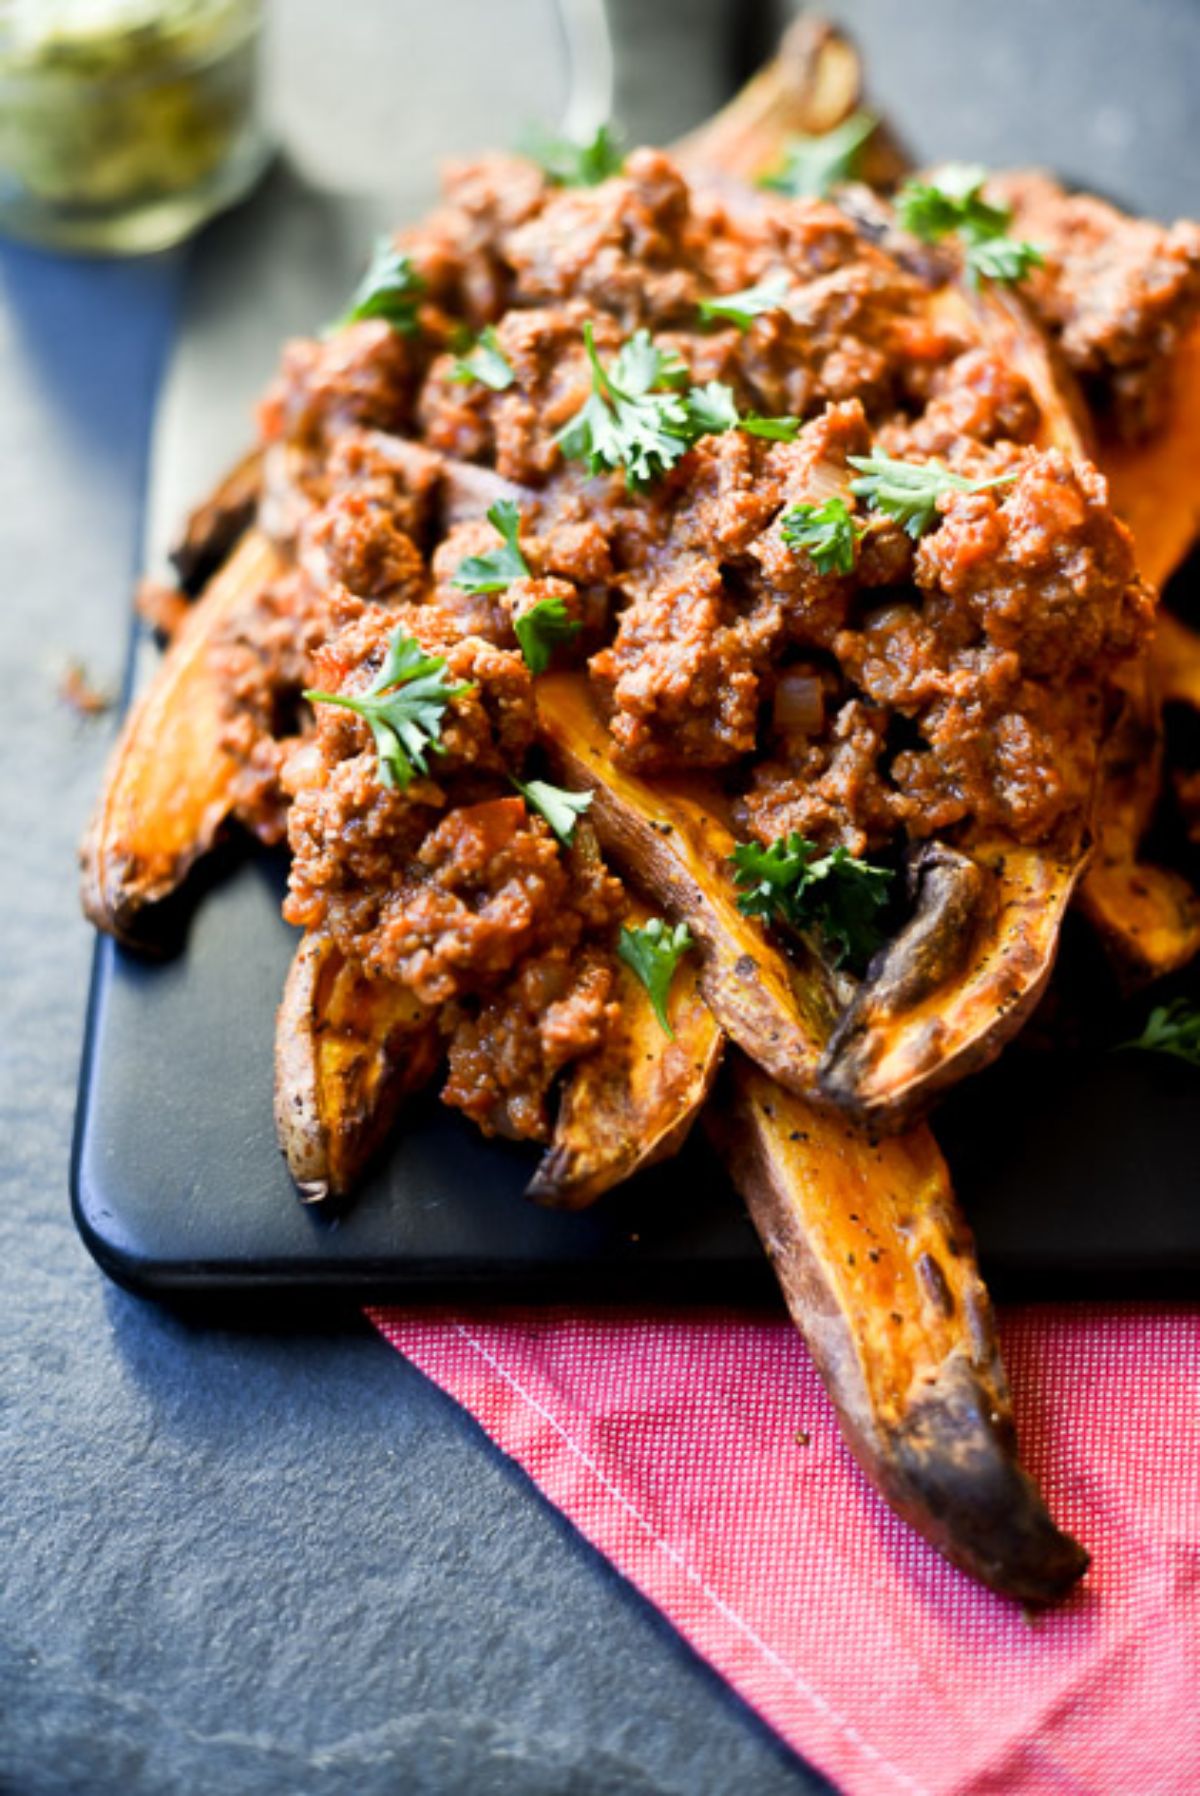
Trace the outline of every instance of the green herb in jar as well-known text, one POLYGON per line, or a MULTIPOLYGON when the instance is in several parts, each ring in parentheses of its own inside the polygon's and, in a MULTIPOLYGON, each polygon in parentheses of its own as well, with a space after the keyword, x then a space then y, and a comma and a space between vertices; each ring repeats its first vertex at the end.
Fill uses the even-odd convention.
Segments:
POLYGON ((261 8, 258 0, 11 0, 0 8, 0 208, 20 228, 20 204, 82 214, 118 213, 179 198, 214 180, 249 128, 254 114, 256 45, 261 8))

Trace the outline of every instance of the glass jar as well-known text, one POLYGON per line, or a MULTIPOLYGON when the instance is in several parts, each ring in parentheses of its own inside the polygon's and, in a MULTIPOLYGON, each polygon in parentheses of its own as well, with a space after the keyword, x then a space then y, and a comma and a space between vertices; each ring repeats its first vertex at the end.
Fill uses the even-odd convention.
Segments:
POLYGON ((0 0, 0 229, 28 239, 80 251, 132 254, 160 250, 182 239, 208 217, 246 193, 268 160, 257 104, 261 0, 0 0))

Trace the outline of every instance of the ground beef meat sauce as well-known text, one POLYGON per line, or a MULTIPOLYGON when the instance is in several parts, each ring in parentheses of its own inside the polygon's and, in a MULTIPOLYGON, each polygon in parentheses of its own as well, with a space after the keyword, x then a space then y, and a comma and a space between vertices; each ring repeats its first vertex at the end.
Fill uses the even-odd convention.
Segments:
POLYGON ((1068 193, 1042 173, 1023 171, 998 178, 990 187, 1014 210, 1014 228, 1039 246, 1045 266, 1030 273, 1028 298, 1059 345, 1069 366, 1079 375, 1101 420, 1118 437, 1137 440, 1153 430, 1161 415, 1174 352, 1200 312, 1200 225, 1184 220, 1168 228, 1150 220, 1129 217, 1096 196, 1068 193))
MULTIPOLYGON (((315 733, 291 756, 286 775, 293 798, 288 829, 294 858, 285 915, 300 926, 325 928, 342 950, 373 974, 403 983, 429 1006, 439 1006, 449 1041, 451 1080, 444 1095, 490 1132, 547 1139, 546 1093, 563 1067, 598 1045, 611 1014, 612 932, 623 907, 622 889, 584 849, 583 836, 564 853, 541 818, 512 789, 508 770, 521 769, 534 737, 533 685, 521 656, 473 636, 440 636, 441 615, 433 608, 412 621, 424 650, 445 657, 447 679, 462 690, 448 705, 429 777, 415 776, 405 790, 384 784, 367 724, 345 709, 319 705, 315 733)), ((360 691, 378 669, 394 625, 393 613, 372 605, 316 655, 316 676, 330 690, 360 691)))
MULTIPOLYGON (((424 282, 416 329, 401 332, 376 319, 288 349, 261 421, 276 473, 274 512, 294 535, 303 574, 289 587, 300 643, 275 661, 259 640, 238 650, 268 664, 241 676, 247 691, 243 751, 261 817, 280 815, 279 692, 294 693, 298 659, 322 688, 361 692, 399 621, 471 691, 452 700, 429 772, 402 791, 384 784, 367 725, 347 711, 324 705, 285 760, 293 866, 288 918, 330 931, 346 954, 440 1008, 451 1066, 445 1096, 490 1131, 546 1138, 548 1094, 562 1068, 599 1045, 613 1017, 613 940, 624 900, 582 824, 566 849, 513 787, 535 745, 534 695, 513 622, 550 599, 579 630, 555 655, 587 664, 621 762, 648 774, 707 768, 721 778, 743 831, 768 842, 794 829, 821 845, 884 853, 930 836, 1002 832, 1024 844, 1082 827, 1118 668, 1146 646, 1152 607, 1096 469, 1036 448, 1038 408, 1022 376, 928 303, 939 259, 888 253, 896 243, 827 203, 748 195, 735 207, 690 186, 665 154, 638 150, 620 175, 590 189, 554 189, 527 163, 497 157, 451 170, 442 209, 397 241, 424 282), (556 440, 593 392, 584 325, 605 368, 640 329, 698 385, 723 382, 743 414, 802 421, 787 441, 729 428, 703 437, 635 492, 617 470, 589 474, 556 440), (921 542, 849 495, 850 457, 882 452, 1005 484, 944 495, 921 542), (455 580, 464 559, 497 548, 486 499, 457 524, 439 496, 464 464, 518 497, 525 573, 495 592, 466 592, 455 580), (858 532, 853 570, 824 572, 783 535, 789 508, 848 499, 858 532), (701 319, 700 301, 768 283, 780 297, 739 320, 701 319), (486 326, 511 378, 493 384, 463 375, 463 343, 486 326)), ((1074 365, 1109 384, 1119 407, 1147 416, 1158 363, 1194 298, 1195 248, 1188 236, 1130 224, 1112 248, 1089 206, 1018 183, 1007 193, 1032 235, 1054 237, 1034 297, 1074 365)))

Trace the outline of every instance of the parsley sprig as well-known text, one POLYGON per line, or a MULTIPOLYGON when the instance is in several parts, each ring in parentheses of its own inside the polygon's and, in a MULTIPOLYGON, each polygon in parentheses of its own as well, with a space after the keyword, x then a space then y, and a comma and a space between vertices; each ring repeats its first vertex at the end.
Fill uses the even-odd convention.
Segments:
POLYGON ((453 379, 462 383, 478 382, 495 391, 504 391, 514 383, 516 375, 504 354, 494 327, 489 325, 482 330, 473 349, 466 355, 456 359, 453 369, 453 379))
POLYGON ((774 441, 793 442, 802 427, 802 420, 793 416, 766 416, 753 412, 740 415, 736 420, 736 427, 746 434, 774 441))
POLYGON ((403 334, 414 334, 418 329, 417 307, 426 286, 407 252, 396 249, 389 238, 385 236, 377 240, 370 263, 353 295, 346 311, 331 328, 339 330, 357 322, 378 318, 385 320, 393 329, 403 334))
POLYGON ((537 676, 547 670, 557 644, 570 642, 582 628, 581 621, 571 617, 563 597, 552 595, 539 600, 525 611, 514 617, 513 628, 524 659, 531 673, 537 676))
POLYGON ((715 296, 699 301, 699 312, 704 321, 721 320, 731 322, 744 332, 751 328, 754 318, 766 312, 779 309, 784 303, 791 289, 792 283, 788 273, 778 269, 758 283, 735 293, 715 296))
POLYGON ((667 1004, 671 985, 680 960, 695 944, 686 924, 677 924, 673 930, 660 918, 654 917, 638 928, 622 927, 618 942, 618 954, 646 989, 658 1021, 669 1038, 675 1038, 667 1013, 667 1004))
POLYGON ((913 540, 918 540, 935 523, 939 498, 954 492, 978 493, 1010 484, 1016 480, 1018 471, 1011 471, 987 480, 973 480, 957 474, 935 462, 909 463, 884 454, 863 457, 851 456, 847 460, 860 476, 850 482, 850 490, 872 508, 896 521, 913 540))
POLYGON ((887 900, 891 872, 854 857, 841 845, 821 857, 814 843, 794 832, 765 846, 758 843, 737 844, 731 857, 736 884, 742 889, 737 903, 744 914, 800 930, 815 930, 836 967, 847 961, 861 967, 882 941, 877 914, 887 900))
POLYGON ((528 576, 530 569, 519 546, 520 512, 515 502, 501 499, 491 506, 485 516, 503 538, 502 546, 487 553, 466 557, 460 564, 451 584, 468 593, 479 594, 503 591, 515 580, 528 576))
POLYGON ((445 673, 445 657, 431 655, 399 625, 390 637, 383 665, 368 687, 356 694, 309 689, 303 695, 308 701, 342 707, 362 717, 370 726, 378 754, 380 775, 385 785, 405 791, 416 773, 428 773, 426 751, 443 752, 440 741, 443 714, 452 699, 475 690, 471 683, 448 684, 445 673))
POLYGON ((1169 1003, 1153 1008, 1140 1037, 1120 1045, 1124 1048, 1163 1053, 1200 1067, 1200 1009, 1184 998, 1177 998, 1169 1003))
POLYGON ((523 783, 513 778, 513 784, 525 799, 528 805, 542 816, 557 839, 565 846, 570 846, 579 817, 593 804, 593 792, 573 792, 536 779, 523 783))
POLYGON ((853 178, 861 150, 877 128, 878 120, 868 112, 859 110, 834 129, 819 136, 798 135, 789 140, 782 164, 759 181, 759 186, 795 197, 825 197, 835 185, 853 178))
POLYGON ((609 123, 602 123, 589 141, 579 142, 540 128, 533 128, 525 133, 521 146, 525 155, 538 164, 553 185, 565 187, 594 186, 620 173, 624 165, 625 155, 622 135, 619 128, 609 123))
POLYGON ((968 278, 977 286, 982 278, 1004 283, 1016 283, 1045 260, 1035 244, 1008 236, 1013 211, 1007 205, 990 203, 982 197, 988 171, 979 165, 951 164, 940 170, 936 181, 909 180, 900 190, 895 204, 901 227, 930 244, 954 233, 962 243, 968 278))
POLYGON ((843 498, 832 496, 821 504, 801 503, 788 510, 781 519, 781 536, 788 546, 805 552, 821 574, 852 574, 856 562, 857 544, 864 527, 857 521, 843 498))
POLYGON ((641 329, 624 345, 608 371, 604 368, 596 352, 591 320, 584 324, 584 341, 591 370, 592 392, 582 408, 555 437, 566 458, 585 461, 591 474, 622 468, 631 491, 644 486, 673 466, 686 452, 698 434, 686 402, 679 389, 688 383, 688 372, 680 358, 655 346, 648 331, 641 329))
POLYGON ((580 411, 560 430, 555 440, 568 459, 583 460, 592 474, 621 468, 630 490, 641 490, 676 464, 701 437, 737 428, 756 436, 791 442, 802 425, 797 418, 739 414, 732 389, 717 381, 690 387, 687 367, 677 355, 655 345, 648 331, 640 329, 625 343, 609 368, 604 368, 596 352, 591 320, 584 324, 584 340, 591 368, 592 392, 580 411))

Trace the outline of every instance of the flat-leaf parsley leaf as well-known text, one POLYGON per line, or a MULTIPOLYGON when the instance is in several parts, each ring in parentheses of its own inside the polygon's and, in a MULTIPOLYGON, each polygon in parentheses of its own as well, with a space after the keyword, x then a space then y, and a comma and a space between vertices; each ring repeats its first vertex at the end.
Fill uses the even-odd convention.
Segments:
POLYGON ((978 493, 1010 484, 1018 478, 1015 470, 986 480, 973 480, 957 474, 935 462, 909 463, 884 454, 848 457, 849 464, 858 471, 859 477, 851 481, 850 490, 875 510, 893 519, 916 541, 931 528, 937 516, 938 499, 952 492, 978 493))
POLYGON ((673 930, 660 918, 652 918, 639 928, 622 927, 618 943, 618 953, 646 989, 656 1016, 665 1033, 674 1040, 674 1033, 667 1014, 667 1002, 672 981, 679 961, 695 944, 686 924, 679 924, 673 930))
POLYGON ((816 929, 835 966, 847 961, 862 966, 882 940, 876 915, 886 902, 891 872, 854 857, 842 845, 819 857, 816 845, 794 832, 765 846, 757 843, 737 844, 730 859, 737 885, 743 889, 737 903, 744 914, 800 930, 816 929))
POLYGON ((429 655, 416 639, 406 635, 401 624, 392 633, 382 667, 366 689, 356 694, 309 689, 303 694, 308 701, 346 708, 364 719, 371 728, 378 754, 380 775, 385 785, 405 790, 416 772, 428 773, 426 750, 441 752, 440 736, 443 715, 451 700, 475 689, 469 683, 450 685, 445 677, 445 657, 429 655))
POLYGON ((1200 1009, 1181 997, 1167 1004, 1153 1008, 1141 1036, 1120 1045, 1124 1048, 1163 1053, 1181 1059, 1194 1066, 1200 1066, 1200 1009))
POLYGON ((860 152, 877 127, 878 120, 865 111, 857 111, 832 131, 818 136, 797 135, 788 140, 782 165, 760 181, 760 186, 795 197, 825 197, 834 186, 853 177, 860 152))
POLYGON ((494 391, 504 391, 514 383, 516 376, 501 347, 494 327, 489 325, 483 329, 473 349, 454 363, 453 378, 460 383, 480 382, 494 391))
POLYGON ((563 597, 553 595, 539 600, 525 611, 514 617, 513 628, 524 659, 531 673, 537 675, 545 672, 550 664, 555 646, 572 640, 582 627, 580 621, 571 617, 563 597))
POLYGON ((592 393, 581 409, 558 434, 556 440, 566 458, 585 461, 591 474, 622 468, 630 489, 642 487, 672 467, 686 452, 698 433, 679 388, 688 382, 687 368, 678 357, 655 346, 647 330, 637 331, 606 371, 596 352, 591 320, 584 324, 584 341, 591 369, 592 393))
POLYGON ((515 580, 528 576, 530 570, 519 546, 520 514, 518 506, 512 501, 500 500, 488 509, 487 518, 503 538, 502 546, 486 553, 465 558, 460 564, 451 584, 469 593, 478 594, 503 591, 515 580))
POLYGON ((521 793, 528 804, 542 816, 558 840, 565 846, 570 846, 578 819, 590 806, 595 795, 591 792, 573 792, 537 779, 524 783, 514 779, 513 784, 521 793))
POLYGON ((717 381, 690 387, 687 367, 678 356, 655 345, 645 328, 634 333, 607 370, 597 357, 591 320, 584 324, 584 340, 591 368, 592 393, 578 413, 559 432, 555 439, 566 458, 586 461, 590 473, 621 469, 631 490, 639 490, 672 467, 701 437, 734 429, 775 440, 792 441, 801 427, 800 420, 788 417, 768 418, 752 413, 739 415, 732 389, 717 381))
POLYGON ((845 500, 835 496, 820 504, 804 503, 794 506, 782 516, 781 535, 789 547, 805 551, 820 573, 851 574, 855 566, 857 545, 863 526, 857 522, 845 500))
POLYGON ((622 137, 618 127, 603 122, 589 140, 580 142, 539 128, 527 132, 522 143, 523 152, 540 166, 551 183, 558 186, 594 186, 621 172, 625 158, 622 137))
POLYGON ((338 330, 357 322, 378 318, 385 320, 393 329, 403 334, 412 334, 418 329, 417 306, 426 284, 414 267, 409 254, 396 248, 386 236, 377 240, 369 266, 353 294, 348 308, 332 328, 338 330))
POLYGON ((755 317, 782 306, 793 284, 788 274, 778 269, 757 284, 735 293, 714 296, 699 302, 700 315, 705 321, 722 320, 733 323, 743 332, 750 329, 755 317))
POLYGON ((1032 267, 1042 265, 1044 257, 1034 244, 1006 235, 1013 215, 1010 206, 986 202, 982 192, 988 172, 979 165, 950 164, 939 171, 935 181, 910 180, 901 188, 896 201, 897 218, 903 229, 932 244, 953 233, 960 238, 969 279, 976 285, 982 277, 1007 284, 1022 280, 1032 267))

